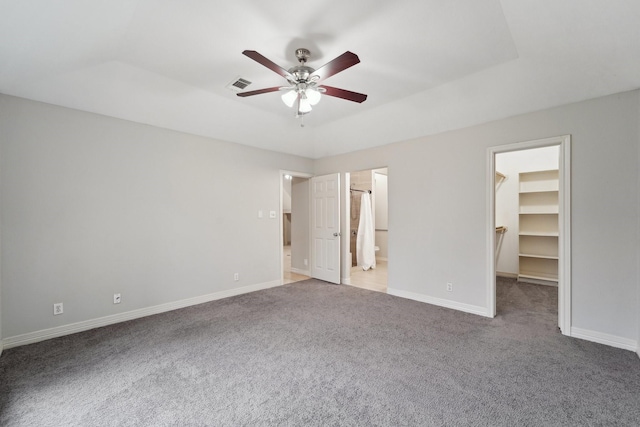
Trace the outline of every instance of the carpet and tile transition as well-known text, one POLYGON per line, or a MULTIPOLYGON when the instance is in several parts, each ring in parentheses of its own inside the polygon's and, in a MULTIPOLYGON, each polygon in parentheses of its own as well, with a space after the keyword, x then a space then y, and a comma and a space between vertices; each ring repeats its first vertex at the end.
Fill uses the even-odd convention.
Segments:
POLYGON ((640 361, 635 353, 563 336, 556 329, 556 288, 499 281, 498 317, 490 319, 361 289, 308 280, 7 350, 0 357, 0 424, 4 426, 47 426, 286 425, 380 426, 423 425, 544 426, 551 425, 640 425, 640 361))

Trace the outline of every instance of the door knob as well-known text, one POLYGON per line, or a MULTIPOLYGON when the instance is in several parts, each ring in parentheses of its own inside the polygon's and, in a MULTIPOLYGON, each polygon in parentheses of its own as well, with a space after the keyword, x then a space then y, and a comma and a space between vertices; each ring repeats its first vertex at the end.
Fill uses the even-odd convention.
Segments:
POLYGON ((334 235, 332 236, 337 237, 341 235, 341 233, 336 233, 338 232, 332 234, 334 235))

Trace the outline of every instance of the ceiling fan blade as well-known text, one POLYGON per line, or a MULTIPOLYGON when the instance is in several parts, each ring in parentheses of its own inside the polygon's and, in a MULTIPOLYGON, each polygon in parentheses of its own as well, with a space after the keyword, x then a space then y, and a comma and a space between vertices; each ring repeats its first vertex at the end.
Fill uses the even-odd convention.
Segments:
POLYGON ((273 87, 256 90, 237 93, 237 96, 241 97, 245 97, 262 94, 264 93, 275 92, 281 90, 282 86, 275 86, 277 87, 273 87))
POLYGON ((323 85, 318 87, 325 89, 324 94, 327 95, 344 99, 359 103, 363 102, 367 99, 367 95, 338 88, 323 85))
POLYGON ((287 70, 281 67, 259 53, 255 51, 251 50, 245 50, 241 53, 273 71, 289 80, 292 76, 287 70))
POLYGON ((319 76, 319 80, 323 80, 336 74, 346 69, 359 63, 360 61, 357 55, 349 51, 348 51, 333 60, 313 72, 313 75, 319 76))

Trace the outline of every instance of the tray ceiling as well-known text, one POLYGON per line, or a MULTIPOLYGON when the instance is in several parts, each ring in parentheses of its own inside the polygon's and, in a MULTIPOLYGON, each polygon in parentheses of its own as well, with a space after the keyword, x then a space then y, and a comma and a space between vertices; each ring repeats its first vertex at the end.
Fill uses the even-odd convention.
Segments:
POLYGON ((0 1, 0 92, 21 97, 199 135, 314 158, 348 152, 463 127, 518 114, 640 87, 640 3, 634 0, 610 2, 576 0, 523 2, 519 0, 341 1, 314 2, 297 9, 283 1, 158 1, 68 0, 56 1, 0 1), (286 83, 283 78, 240 54, 245 49, 255 50, 287 69, 296 63, 294 52, 299 46, 312 50, 310 64, 315 69, 349 49, 359 56, 361 63, 327 80, 326 84, 368 94, 367 102, 358 104, 325 96, 305 119, 304 128, 275 92, 243 99, 225 87, 239 76, 252 82, 247 91, 286 83))

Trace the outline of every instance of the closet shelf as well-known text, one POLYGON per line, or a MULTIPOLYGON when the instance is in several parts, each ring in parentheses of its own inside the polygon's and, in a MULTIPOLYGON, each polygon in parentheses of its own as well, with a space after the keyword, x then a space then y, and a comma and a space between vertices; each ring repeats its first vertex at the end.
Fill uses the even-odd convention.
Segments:
POLYGON ((519 271, 518 280, 530 280, 553 281, 557 282, 558 276, 559 199, 559 179, 558 170, 548 170, 544 171, 523 172, 519 174, 519 271))
POLYGON ((560 233, 556 232, 552 232, 532 231, 520 231, 519 234, 521 236, 527 236, 548 237, 558 237, 560 233))
POLYGON ((532 258, 549 259, 554 259, 556 260, 560 258, 557 256, 544 255, 538 254, 520 253, 519 256, 522 257, 532 258))
POLYGON ((559 190, 559 178, 558 169, 553 170, 537 171, 520 173, 519 190, 521 193, 532 192, 557 191, 559 190))
POLYGON ((543 208, 545 209, 540 208, 538 211, 534 211, 533 208, 529 207, 527 208, 533 210, 527 211, 521 211, 520 210, 519 215, 555 215, 559 214, 559 211, 557 207, 553 208, 543 208))
POLYGON ((559 190, 557 189, 542 190, 538 190, 532 189, 534 190, 520 190, 519 193, 522 194, 532 194, 536 193, 540 194, 547 193, 552 194, 556 193, 555 194, 559 193, 559 190))

